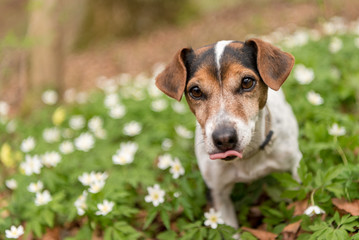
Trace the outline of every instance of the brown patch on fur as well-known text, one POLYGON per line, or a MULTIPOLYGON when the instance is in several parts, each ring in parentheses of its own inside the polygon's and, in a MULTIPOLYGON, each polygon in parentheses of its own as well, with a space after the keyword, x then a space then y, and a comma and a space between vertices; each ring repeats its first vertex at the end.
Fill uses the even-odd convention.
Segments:
POLYGON ((279 90, 279 89, 290 73, 293 67, 295 61, 293 56, 290 54, 282 51, 278 48, 266 42, 259 39, 253 39, 246 40, 246 44, 253 45, 257 48, 257 66, 260 74, 263 80, 268 86, 274 90, 279 90))
POLYGON ((188 102, 189 106, 191 110, 195 115, 203 130, 207 120, 214 114, 219 110, 220 105, 220 101, 221 91, 219 83, 215 77, 212 72, 211 66, 204 66, 199 69, 196 73, 194 77, 190 79, 187 85, 186 92, 186 98, 188 102), (196 100, 191 97, 188 92, 194 86, 198 86, 204 94, 205 98, 201 100, 196 100))
POLYGON ((159 74, 156 78, 156 86, 162 91, 169 96, 179 101, 181 100, 186 85, 187 73, 186 67, 184 63, 184 57, 187 53, 193 50, 188 48, 183 48, 177 52, 175 56, 171 62, 166 67, 164 71, 159 74))
POLYGON ((237 118, 241 119, 245 122, 247 122, 257 114, 265 105, 267 97, 267 86, 253 70, 247 68, 236 62, 232 62, 227 64, 221 83, 213 75, 210 67, 208 66, 201 67, 196 73, 194 77, 189 80, 186 89, 186 98, 189 104, 191 110, 195 115, 203 130, 208 119, 215 115, 219 112, 221 106, 223 106, 225 111, 237 118), (248 92, 239 92, 241 82, 244 77, 250 77, 256 80, 256 85, 252 91, 248 92), (191 97, 188 92, 193 86, 198 86, 204 94, 204 99, 196 100, 191 97))
POLYGON ((195 53, 197 54, 195 55, 200 55, 210 49, 213 48, 214 45, 213 44, 211 45, 204 46, 198 49, 196 49, 195 53))

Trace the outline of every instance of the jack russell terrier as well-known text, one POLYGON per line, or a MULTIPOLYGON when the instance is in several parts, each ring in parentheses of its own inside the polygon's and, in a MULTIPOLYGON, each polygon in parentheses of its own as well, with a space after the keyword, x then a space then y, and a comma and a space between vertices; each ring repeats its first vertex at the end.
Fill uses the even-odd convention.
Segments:
POLYGON ((235 182, 250 182, 275 171, 291 171, 294 179, 298 181, 297 168, 302 156, 298 144, 298 127, 296 119, 280 88, 290 73, 294 64, 294 57, 267 42, 254 38, 244 42, 236 41, 222 41, 194 50, 190 48, 184 48, 178 51, 172 60, 156 78, 156 84, 159 89, 169 96, 179 101, 184 93, 190 108, 196 117, 197 121, 195 144, 195 151, 200 171, 210 191, 216 210, 220 212, 225 224, 238 228, 238 224, 234 206, 229 198, 235 182))

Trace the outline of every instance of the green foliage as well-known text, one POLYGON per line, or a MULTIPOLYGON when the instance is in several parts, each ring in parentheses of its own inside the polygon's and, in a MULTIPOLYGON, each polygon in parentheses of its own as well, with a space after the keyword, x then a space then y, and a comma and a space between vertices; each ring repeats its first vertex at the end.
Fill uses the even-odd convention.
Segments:
MULTIPOLYGON (((0 238, 4 238, 4 231, 12 226, 26 223, 25 233, 41 237, 47 228, 77 226, 67 240, 90 239, 95 233, 106 239, 230 239, 235 234, 235 230, 225 225, 219 225, 216 230, 204 225, 204 210, 206 206, 205 187, 194 156, 193 139, 181 136, 175 129, 179 124, 193 133, 195 126, 195 119, 187 108, 180 114, 172 107, 175 102, 162 95, 154 97, 152 86, 134 81, 120 86, 120 90, 114 94, 120 98, 120 104, 126 108, 126 113, 122 118, 114 119, 109 114, 109 109, 103 105, 109 94, 102 91, 96 91, 90 94, 88 102, 83 104, 64 104, 44 107, 25 119, 14 119, 18 128, 13 132, 9 131, 10 120, 4 118, 0 123, 0 155, 1 161, 0 194, 2 198, 0 205, 0 238), (43 167, 39 174, 25 175, 20 166, 27 154, 21 151, 21 142, 31 135, 36 141, 36 146, 28 155, 32 156, 51 151, 59 151, 60 144, 65 141, 74 142, 84 132, 90 132, 95 138, 94 147, 86 152, 77 149, 73 152, 61 155, 61 160, 55 167, 43 167), (104 187, 97 193, 87 193, 83 215, 78 213, 75 203, 87 188, 77 179, 83 174, 91 171, 109 174, 104 187), (162 170, 157 167, 158 157, 166 153, 178 158, 186 172, 175 179, 168 169, 162 170), (123 165, 114 164, 112 158, 123 143, 130 142, 139 144, 133 162, 123 165), (28 191, 29 183, 43 181, 44 188, 51 193, 52 201, 38 207, 34 202, 36 194, 28 191), (157 184, 165 191, 164 201, 155 206, 145 200, 148 188, 157 184), (97 136, 86 124, 96 116, 101 117, 106 137, 97 136), (43 139, 44 129, 55 127, 61 132, 60 139, 50 143, 43 139), (123 132, 126 124, 134 120, 141 124, 142 130, 138 135, 130 136, 123 132), (70 119, 76 115, 84 116, 86 125, 80 129, 71 128, 70 119), (105 199, 114 203, 113 209, 104 215, 97 214, 100 205, 105 199), (15 190, 7 189, 4 181, 15 178, 18 186, 15 190), (151 110, 155 101, 160 101, 167 107, 156 111, 151 110), (172 148, 162 142, 166 139, 171 139, 172 148)), ((358 238, 358 218, 349 214, 341 216, 332 204, 331 198, 358 199, 359 159, 358 155, 359 137, 359 112, 358 107, 359 86, 356 81, 359 75, 357 64, 357 49, 354 44, 355 35, 346 34, 339 37, 343 42, 343 48, 336 53, 329 53, 328 46, 333 38, 329 36, 288 50, 295 55, 297 64, 303 64, 314 71, 315 79, 307 85, 300 85, 292 74, 283 86, 287 99, 291 104, 297 117, 300 131, 300 148, 304 156, 297 171, 301 182, 296 182, 289 173, 275 173, 250 184, 237 184, 232 195, 238 214, 239 223, 243 226, 255 227, 250 216, 252 205, 259 202, 260 222, 266 224, 267 230, 280 236, 285 226, 301 219, 301 228, 306 232, 299 235, 298 239, 341 239, 358 238), (288 204, 304 198, 326 211, 325 217, 294 216, 294 208, 288 208, 288 204), (325 102, 318 106, 313 105, 305 98, 310 90, 320 94, 325 102), (327 131, 335 122, 346 128, 346 134, 342 136, 332 136, 327 131)), ((255 239, 250 233, 242 233, 242 239, 255 239)))

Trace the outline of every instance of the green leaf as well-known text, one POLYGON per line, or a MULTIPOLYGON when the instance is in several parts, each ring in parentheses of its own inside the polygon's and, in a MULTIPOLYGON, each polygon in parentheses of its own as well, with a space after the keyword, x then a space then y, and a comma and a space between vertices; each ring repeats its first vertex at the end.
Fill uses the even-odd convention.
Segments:
POLYGON ((160 216, 164 224, 169 231, 170 229, 170 220, 168 212, 167 212, 164 210, 163 209, 160 213, 160 216))
POLYGON ((112 227, 108 227, 105 229, 104 236, 104 240, 112 240, 112 234, 114 229, 112 227))
POLYGON ((344 167, 340 166, 332 166, 325 174, 323 180, 324 184, 327 184, 332 183, 330 182, 344 171, 344 167))
POLYGON ((241 239, 250 240, 257 240, 257 238, 250 233, 248 232, 243 232, 241 235, 241 239))
POLYGON ((221 240, 222 238, 221 234, 220 233, 217 229, 211 229, 210 227, 208 237, 209 240, 221 240))
POLYGON ((176 232, 172 231, 173 230, 168 230, 170 231, 163 232, 159 234, 155 237, 157 237, 157 239, 161 240, 176 239, 177 239, 177 235, 176 232))
POLYGON ((157 215, 158 211, 158 209, 156 208, 152 208, 151 212, 150 210, 146 218, 145 225, 144 223, 143 229, 147 229, 148 227, 153 221, 157 215))
POLYGON ((32 221, 30 221, 29 224, 31 227, 31 229, 33 232, 37 237, 41 237, 42 235, 42 229, 41 225, 38 221, 34 220, 32 221))
POLYGON ((54 226, 54 220, 55 214, 51 211, 47 209, 42 211, 41 215, 47 225, 51 228, 54 226))
POLYGON ((75 237, 75 239, 80 240, 87 239, 91 239, 92 237, 92 231, 88 224, 84 225, 80 228, 80 229, 75 237))
POLYGON ((200 230, 197 228, 193 228, 186 232, 185 233, 181 239, 182 240, 192 240, 196 238, 194 238, 195 234, 200 230))
POLYGON ((272 175, 278 180, 283 187, 290 188, 296 188, 300 187, 299 183, 295 180, 293 178, 289 173, 273 173, 272 175))

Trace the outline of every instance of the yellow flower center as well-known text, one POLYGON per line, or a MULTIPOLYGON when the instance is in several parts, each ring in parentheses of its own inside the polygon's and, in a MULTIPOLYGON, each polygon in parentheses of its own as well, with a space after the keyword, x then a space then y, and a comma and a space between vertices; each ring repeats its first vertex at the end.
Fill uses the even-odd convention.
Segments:
POLYGON ((215 223, 215 221, 216 223, 218 219, 217 216, 214 215, 209 218, 210 221, 215 223))

